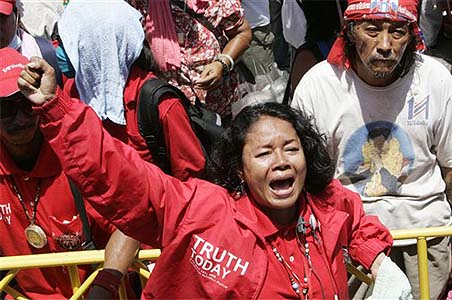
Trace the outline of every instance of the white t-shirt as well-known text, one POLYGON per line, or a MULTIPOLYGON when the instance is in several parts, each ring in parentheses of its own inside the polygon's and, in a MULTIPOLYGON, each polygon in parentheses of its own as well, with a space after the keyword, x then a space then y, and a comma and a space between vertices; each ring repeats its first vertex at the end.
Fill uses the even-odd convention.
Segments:
POLYGON ((249 24, 252 29, 257 27, 264 26, 270 24, 270 17, 269 0, 242 0, 241 2, 245 17, 249 24))
MULTIPOLYGON (((430 57, 421 55, 422 61, 417 63, 410 73, 386 87, 373 87, 365 83, 351 70, 345 71, 324 61, 313 67, 301 80, 295 91, 292 106, 299 109, 305 108, 306 112, 313 115, 319 128, 327 137, 329 151, 334 161, 336 169, 335 176, 348 188, 361 194, 367 214, 378 215, 383 224, 391 229, 408 228, 418 228, 449 225, 451 220, 451 210, 445 195, 445 184, 442 178, 440 167, 452 168, 452 77, 445 67, 430 57)), ((412 244, 414 240, 406 241, 397 241, 396 245, 412 244)))

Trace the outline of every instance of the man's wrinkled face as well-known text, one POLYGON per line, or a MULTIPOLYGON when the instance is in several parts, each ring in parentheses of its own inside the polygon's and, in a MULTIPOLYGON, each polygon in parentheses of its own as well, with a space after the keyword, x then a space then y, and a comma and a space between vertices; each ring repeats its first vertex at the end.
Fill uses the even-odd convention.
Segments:
POLYGON ((411 37, 408 22, 397 22, 385 20, 367 20, 357 22, 353 27, 351 39, 355 44, 356 52, 362 64, 375 79, 384 79, 390 77, 400 62, 411 37))

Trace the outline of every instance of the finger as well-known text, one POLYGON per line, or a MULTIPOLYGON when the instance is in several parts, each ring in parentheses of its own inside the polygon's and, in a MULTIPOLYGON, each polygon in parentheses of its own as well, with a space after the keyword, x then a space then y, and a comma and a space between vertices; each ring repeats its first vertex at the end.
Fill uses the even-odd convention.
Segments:
POLYGON ((200 76, 200 77, 197 82, 201 81, 205 81, 205 80, 211 73, 212 70, 211 69, 208 65, 207 67, 205 67, 203 71, 200 76))
POLYGON ((41 72, 35 69, 30 67, 28 63, 24 68, 21 74, 21 77, 23 72, 25 77, 25 74, 30 77, 37 81, 41 79, 42 74, 41 72))
POLYGON ((26 69, 28 66, 28 69, 32 70, 38 73, 51 75, 51 73, 54 73, 54 69, 43 58, 35 56, 34 56, 30 58, 30 62, 26 65, 26 69))
POLYGON ((25 69, 21 71, 20 76, 23 80, 37 88, 39 87, 40 79, 41 79, 41 75, 33 71, 29 70, 27 70, 24 68, 25 69))
POLYGON ((24 95, 28 97, 30 94, 35 93, 39 90, 27 81, 21 77, 19 77, 17 81, 17 84, 20 90, 24 95))

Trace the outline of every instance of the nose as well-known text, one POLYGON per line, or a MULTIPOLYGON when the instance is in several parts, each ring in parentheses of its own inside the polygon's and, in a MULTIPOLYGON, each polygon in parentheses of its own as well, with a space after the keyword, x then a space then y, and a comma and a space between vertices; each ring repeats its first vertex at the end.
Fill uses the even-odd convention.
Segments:
POLYGON ((273 165, 273 169, 276 170, 284 170, 289 168, 290 167, 288 161, 288 160, 283 150, 278 150, 274 152, 273 165))
POLYGON ((382 31, 379 35, 377 39, 377 48, 376 46, 377 52, 385 58, 389 57, 391 54, 391 45, 392 43, 390 34, 386 31, 382 31))

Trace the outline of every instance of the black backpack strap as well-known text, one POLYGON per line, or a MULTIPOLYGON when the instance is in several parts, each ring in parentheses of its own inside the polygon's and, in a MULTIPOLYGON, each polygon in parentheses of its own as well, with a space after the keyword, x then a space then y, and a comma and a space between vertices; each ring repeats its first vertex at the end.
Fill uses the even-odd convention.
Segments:
POLYGON ((57 84, 61 87, 59 88, 63 88, 63 79, 61 71, 59 67, 55 50, 50 41, 44 38, 39 37, 35 37, 36 42, 41 52, 43 58, 52 66, 55 71, 56 78, 57 80, 57 84))
POLYGON ((186 110, 190 104, 189 99, 184 95, 182 91, 162 80, 157 78, 151 78, 145 82, 140 91, 137 108, 137 119, 139 131, 141 135, 144 139, 148 147, 152 154, 153 162, 165 172, 169 174, 171 173, 170 161, 168 160, 162 128, 159 117, 158 105, 160 104, 162 97, 165 93, 171 93, 180 99, 186 110))
POLYGON ((92 250, 96 249, 96 247, 92 239, 91 231, 88 220, 85 206, 83 202, 82 196, 80 192, 71 179, 67 178, 70 185, 71 191, 73 195, 77 210, 79 213, 81 220, 83 229, 83 233, 85 238, 85 242, 81 245, 84 250, 92 250))

